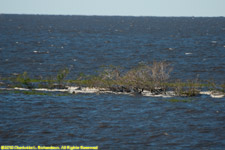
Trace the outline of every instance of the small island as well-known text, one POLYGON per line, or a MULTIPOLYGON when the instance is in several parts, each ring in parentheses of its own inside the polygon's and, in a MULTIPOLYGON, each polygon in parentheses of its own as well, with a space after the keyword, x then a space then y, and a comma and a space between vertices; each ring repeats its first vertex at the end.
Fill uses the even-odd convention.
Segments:
POLYGON ((76 79, 65 79, 69 73, 69 69, 64 69, 60 70, 56 76, 51 78, 41 79, 36 79, 30 78, 27 72, 10 77, 6 78, 1 78, 1 90, 33 91, 45 91, 52 92, 56 91, 61 92, 67 92, 72 94, 85 93, 95 93, 99 94, 104 93, 123 94, 148 96, 155 97, 172 97, 176 96, 187 97, 197 96, 202 94, 209 95, 214 98, 220 98, 224 97, 225 93, 225 82, 218 84, 211 81, 205 81, 198 79, 184 81, 178 80, 180 79, 172 80, 170 78, 170 74, 173 69, 170 64, 164 61, 159 62, 155 61, 147 64, 141 63, 135 67, 129 70, 124 70, 119 67, 115 66, 107 66, 103 67, 101 71, 96 75, 86 75, 81 73, 76 79))

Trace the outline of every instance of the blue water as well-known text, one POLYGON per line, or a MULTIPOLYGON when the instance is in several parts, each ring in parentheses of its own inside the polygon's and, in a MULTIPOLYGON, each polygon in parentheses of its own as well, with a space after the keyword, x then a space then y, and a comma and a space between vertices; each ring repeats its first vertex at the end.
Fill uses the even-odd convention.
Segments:
POLYGON ((35 76, 41 75, 43 76, 56 75, 57 70, 67 67, 71 69, 71 78, 75 78, 77 74, 82 72, 91 74, 96 72, 102 65, 111 65, 120 66, 128 69, 136 65, 141 62, 151 62, 155 60, 169 61, 174 68, 171 77, 174 78, 185 79, 200 78, 205 80, 214 78, 216 81, 224 80, 225 68, 225 18, 192 18, 186 17, 182 18, 152 17, 119 17, 57 16, 8 15, 0 15, 0 71, 2 76, 8 76, 14 73, 20 73, 27 71, 35 76), (184 53, 191 53, 189 56, 184 53))
MULTIPOLYGON (((128 69, 142 62, 151 62, 155 60, 169 61, 173 67, 171 79, 192 79, 197 77, 203 80, 212 79, 219 82, 223 82, 225 73, 225 17, 216 18, 166 17, 109 17, 87 16, 57 16, 23 15, 0 15, 0 78, 11 76, 15 73, 21 73, 27 71, 31 77, 40 77, 55 76, 59 69, 67 67, 71 70, 68 78, 73 79, 80 73, 94 74, 103 65, 115 65, 128 69)), ((106 94, 83 94, 63 96, 51 95, 28 95, 20 93, 0 91, 0 145, 74 145, 99 146, 99 149, 188 149, 203 149, 222 150, 225 146, 225 137, 223 133, 225 129, 225 113, 224 104, 225 98, 217 99, 206 96, 199 96, 192 98, 176 98, 187 100, 189 102, 171 102, 169 98, 152 98, 148 97, 106 94)))
POLYGON ((182 149, 186 150, 193 149, 224 149, 225 145, 225 137, 224 132, 225 126, 224 122, 225 118, 224 99, 213 99, 208 96, 192 98, 190 102, 169 102, 168 99, 131 96, 105 94, 99 95, 91 94, 64 96, 44 96, 16 94, 6 94, 2 93, 0 101, 1 112, 0 123, 0 138, 1 144, 10 145, 53 145, 57 146, 66 145, 90 145, 94 146, 98 145, 100 149, 182 149))

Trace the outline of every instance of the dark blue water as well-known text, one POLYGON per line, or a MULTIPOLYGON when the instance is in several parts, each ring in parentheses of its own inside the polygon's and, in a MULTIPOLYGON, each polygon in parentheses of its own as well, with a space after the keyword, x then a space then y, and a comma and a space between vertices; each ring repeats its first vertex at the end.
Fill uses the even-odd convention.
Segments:
POLYGON ((174 68, 171 78, 187 79, 194 78, 224 80, 225 68, 225 18, 189 18, 140 17, 100 17, 94 16, 90 17, 86 16, 43 16, 21 15, 0 15, 0 68, 1 76, 7 76, 13 73, 21 73, 26 71, 44 76, 55 75, 57 70, 67 67, 71 69, 71 78, 75 78, 76 74, 81 72, 88 73, 96 72, 101 65, 114 65, 129 68, 135 66, 140 62, 151 62, 155 60, 169 61, 174 68))
POLYGON ((6 94, 2 93, 0 100, 0 143, 7 145, 53 145, 57 146, 64 145, 90 145, 94 146, 98 145, 100 149, 182 149, 186 150, 193 149, 217 149, 222 150, 225 146, 225 136, 224 134, 225 126, 224 122, 225 118, 224 99, 213 99, 209 97, 200 97, 192 98, 188 103, 180 102, 168 102, 168 99, 118 95, 103 94, 103 95, 88 94, 84 95, 58 96, 44 96, 16 94, 6 94))
MULTIPOLYGON (((61 16, 4 15, 0 15, 0 77, 10 76, 14 73, 20 73, 27 71, 32 77, 56 75, 59 69, 66 67, 70 68, 69 78, 73 79, 81 72, 93 74, 103 65, 115 65, 128 69, 136 65, 140 62, 150 62, 157 60, 169 61, 173 67, 171 78, 190 79, 197 77, 204 80, 211 79, 222 82, 225 74, 225 18, 204 18, 136 17, 61 16)), ((74 145, 99 146, 99 149, 203 149, 223 150, 225 146, 225 137, 224 133, 225 127, 225 98, 215 99, 208 96, 200 96, 192 98, 177 98, 188 100, 188 102, 172 102, 164 98, 152 98, 148 97, 104 94, 100 95, 92 94, 58 96, 17 94, 13 92, 0 91, 0 145, 74 145)))

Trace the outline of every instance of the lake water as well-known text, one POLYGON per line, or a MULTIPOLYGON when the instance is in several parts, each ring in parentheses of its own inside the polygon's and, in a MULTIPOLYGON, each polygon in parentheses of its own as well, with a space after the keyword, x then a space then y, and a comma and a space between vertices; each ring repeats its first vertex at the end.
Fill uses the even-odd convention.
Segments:
MULTIPOLYGON (((203 80, 213 79, 217 82, 224 82, 225 68, 225 17, 211 18, 171 17, 110 17, 88 16, 51 16, 29 15, 0 15, 0 77, 8 77, 15 73, 22 73, 26 70, 31 77, 45 76, 55 76, 59 70, 66 67, 70 69, 69 78, 74 79, 80 73, 94 74, 102 65, 114 65, 129 69, 141 62, 166 61, 170 62, 173 67, 171 78, 176 79, 194 79, 198 77, 203 80)), ((216 99, 208 96, 199 96, 192 98, 177 98, 185 101, 177 102, 169 98, 153 98, 149 97, 105 94, 83 94, 62 96, 54 95, 29 95, 13 92, 0 91, 0 145, 70 145, 99 146, 100 149, 206 149, 221 150, 225 148, 225 108, 225 98, 216 99)))

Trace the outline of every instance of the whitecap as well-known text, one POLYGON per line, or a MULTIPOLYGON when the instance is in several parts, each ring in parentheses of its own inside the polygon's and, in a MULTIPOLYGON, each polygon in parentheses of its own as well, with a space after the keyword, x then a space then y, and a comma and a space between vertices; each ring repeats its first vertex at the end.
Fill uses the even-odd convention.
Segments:
POLYGON ((91 88, 85 87, 87 88, 73 87, 69 87, 68 90, 69 93, 85 93, 83 94, 87 93, 85 94, 92 93, 96 93, 100 92, 100 89, 98 88, 91 88))
POLYGON ((209 91, 200 91, 200 94, 205 95, 211 95, 211 92, 209 91))
POLYGON ((46 51, 35 51, 37 50, 33 51, 33 53, 44 54, 48 54, 50 52, 48 51, 44 52, 46 51))
POLYGON ((223 98, 224 97, 224 93, 217 91, 212 91, 210 95, 212 98, 223 98))
POLYGON ((216 95, 214 94, 209 95, 213 98, 223 98, 225 96, 221 94, 216 95))
POLYGON ((224 96, 225 95, 221 92, 215 91, 201 91, 200 94, 204 95, 208 95, 212 97, 213 98, 223 98, 224 96))
POLYGON ((193 53, 185 53, 185 55, 191 55, 193 53))

